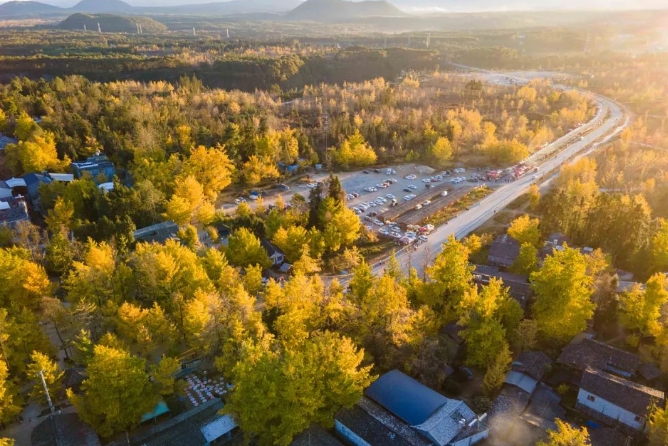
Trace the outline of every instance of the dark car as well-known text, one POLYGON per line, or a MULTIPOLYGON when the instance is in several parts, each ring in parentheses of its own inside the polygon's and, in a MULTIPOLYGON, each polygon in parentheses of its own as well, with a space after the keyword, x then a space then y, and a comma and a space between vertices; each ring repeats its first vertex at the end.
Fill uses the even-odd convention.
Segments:
POLYGON ((374 169, 374 173, 381 173, 380 169, 374 169))
POLYGON ((462 382, 471 380, 474 378, 474 374, 472 370, 467 367, 461 367, 457 368, 454 374, 454 378, 458 381, 462 382))
POLYGON ((425 183, 425 188, 431 188, 432 186, 432 184, 428 183, 426 185, 425 183))
POLYGON ((371 172, 368 170, 364 170, 363 172, 364 174, 368 174, 371 172))
POLYGON ((410 193, 412 193, 412 189, 408 188, 404 188, 403 191, 410 193))

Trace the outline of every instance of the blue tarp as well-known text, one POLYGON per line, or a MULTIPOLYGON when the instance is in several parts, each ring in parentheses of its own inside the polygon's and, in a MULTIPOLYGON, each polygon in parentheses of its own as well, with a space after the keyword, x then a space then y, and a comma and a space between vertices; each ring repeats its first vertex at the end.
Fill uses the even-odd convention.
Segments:
POLYGON ((170 411, 167 405, 164 401, 160 401, 154 408, 152 411, 143 415, 140 422, 141 423, 154 419, 162 415, 170 412, 170 411))

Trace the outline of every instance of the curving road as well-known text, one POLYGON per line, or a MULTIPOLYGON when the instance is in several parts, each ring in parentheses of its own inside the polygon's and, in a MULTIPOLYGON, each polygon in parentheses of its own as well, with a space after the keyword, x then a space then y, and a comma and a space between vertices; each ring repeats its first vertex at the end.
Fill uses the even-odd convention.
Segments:
MULTIPOLYGON (((603 96, 587 93, 592 95, 598 106, 597 114, 592 120, 560 138, 531 157, 530 162, 539 167, 538 179, 533 179, 534 173, 529 173, 515 181, 499 188, 478 203, 434 231, 429 237, 429 241, 418 247, 415 251, 403 250, 397 254, 397 258, 406 272, 414 266, 421 275, 426 264, 432 261, 440 251, 443 244, 453 233, 457 239, 465 237, 494 216, 495 212, 501 210, 528 190, 532 183, 536 182, 541 186, 546 186, 558 173, 559 167, 592 152, 613 138, 629 124, 630 118, 626 115, 622 106, 603 96), (541 152, 546 153, 572 140, 576 140, 551 157, 541 162, 541 152)), ((528 83, 527 79, 485 72, 494 76, 501 76, 519 83, 528 83)), ((377 264, 373 271, 377 273, 384 268, 377 264)), ((556 86, 556 88, 563 89, 568 87, 556 86)))

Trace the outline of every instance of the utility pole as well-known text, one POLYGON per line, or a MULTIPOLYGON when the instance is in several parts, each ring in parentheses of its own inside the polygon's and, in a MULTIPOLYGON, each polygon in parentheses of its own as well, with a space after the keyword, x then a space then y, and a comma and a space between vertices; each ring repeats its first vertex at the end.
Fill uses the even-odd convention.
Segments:
POLYGON ((52 403, 47 385, 42 371, 40 369, 39 374, 44 390, 51 413, 52 418, 55 413, 55 409, 52 403))
POLYGON ((99 22, 98 24, 97 22, 98 32, 98 33, 102 33, 101 27, 99 22))
POLYGON ((196 30, 194 26, 193 29, 193 36, 194 36, 198 35, 196 34, 196 30))

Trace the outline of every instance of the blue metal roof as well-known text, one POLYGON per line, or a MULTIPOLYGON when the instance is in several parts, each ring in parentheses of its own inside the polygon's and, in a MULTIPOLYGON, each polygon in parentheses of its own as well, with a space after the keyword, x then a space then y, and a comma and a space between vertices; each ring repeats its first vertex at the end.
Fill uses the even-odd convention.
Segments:
POLYGON ((383 375, 374 382, 365 392, 368 397, 407 423, 414 426, 424 423, 431 415, 448 402, 447 398, 420 383, 396 369, 383 375))

